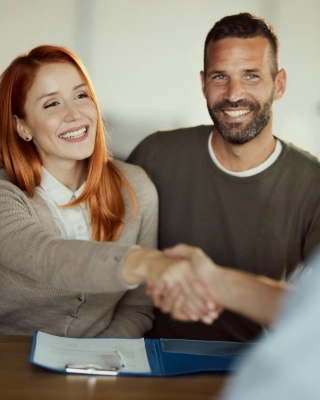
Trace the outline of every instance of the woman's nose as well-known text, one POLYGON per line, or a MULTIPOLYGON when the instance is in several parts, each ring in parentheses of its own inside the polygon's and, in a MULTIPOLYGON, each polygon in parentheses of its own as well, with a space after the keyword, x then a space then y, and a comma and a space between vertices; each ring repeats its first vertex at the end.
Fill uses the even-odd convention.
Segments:
POLYGON ((68 122, 79 119, 81 117, 81 113, 77 106, 72 102, 70 102, 65 105, 65 120, 68 122))

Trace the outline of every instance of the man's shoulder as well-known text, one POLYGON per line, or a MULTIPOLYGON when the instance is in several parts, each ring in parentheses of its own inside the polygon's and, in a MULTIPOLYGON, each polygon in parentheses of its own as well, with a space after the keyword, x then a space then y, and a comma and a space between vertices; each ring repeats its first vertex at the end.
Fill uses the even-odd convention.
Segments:
POLYGON ((6 169, 2 168, 0 168, 0 180, 6 181, 10 181, 10 178, 8 173, 6 169))
POLYGON ((179 128, 172 130, 160 130, 148 136, 153 137, 158 141, 159 140, 167 141, 168 140, 172 141, 175 140, 183 140, 187 137, 195 137, 199 138, 199 136, 209 136, 212 131, 213 127, 212 125, 199 125, 199 126, 179 128))
POLYGON ((312 154, 308 151, 298 147, 292 143, 280 140, 285 151, 289 155, 289 159, 299 168, 303 167, 308 169, 313 170, 318 173, 320 173, 320 161, 318 157, 312 154))
POLYGON ((150 171, 150 166, 155 166, 159 163, 163 164, 163 160, 164 154, 167 158, 176 157, 182 147, 184 152, 193 151, 197 148, 207 146, 208 139, 213 127, 209 125, 202 125, 193 127, 175 129, 175 130, 158 131, 148 136, 140 142, 128 157, 127 162, 140 165, 150 171))
POLYGON ((183 128, 179 128, 172 130, 160 130, 153 133, 144 138, 137 146, 152 146, 156 143, 158 145, 165 144, 169 142, 171 145, 175 143, 180 144, 182 140, 184 142, 187 138, 188 140, 193 137, 199 139, 199 137, 209 137, 210 134, 214 126, 206 125, 199 125, 201 126, 187 127, 183 128))

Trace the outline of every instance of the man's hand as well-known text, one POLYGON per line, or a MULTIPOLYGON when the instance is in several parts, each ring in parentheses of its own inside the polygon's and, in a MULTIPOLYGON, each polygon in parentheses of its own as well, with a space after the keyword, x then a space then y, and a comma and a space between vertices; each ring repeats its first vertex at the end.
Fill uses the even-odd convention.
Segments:
POLYGON ((216 303, 208 280, 212 281, 215 270, 215 265, 200 249, 185 245, 178 245, 170 249, 164 250, 165 255, 177 262, 167 269, 163 275, 161 280, 156 281, 152 280, 148 280, 147 287, 147 292, 152 298, 155 305, 160 308, 162 312, 169 313, 174 318, 183 321, 201 321, 207 324, 211 324, 219 316, 221 309, 216 303))

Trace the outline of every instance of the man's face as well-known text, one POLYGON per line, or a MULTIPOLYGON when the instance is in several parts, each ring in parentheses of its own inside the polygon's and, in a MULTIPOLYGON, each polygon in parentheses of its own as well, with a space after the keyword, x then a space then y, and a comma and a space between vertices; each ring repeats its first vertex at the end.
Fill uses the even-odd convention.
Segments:
POLYGON ((234 38, 223 39, 209 44, 207 50, 207 74, 201 73, 203 92, 207 100, 207 107, 216 129, 226 141, 235 144, 247 143, 254 138, 268 126, 271 126, 272 106, 274 99, 282 97, 278 94, 277 80, 272 79, 272 53, 270 45, 267 39, 263 37, 257 37, 248 39, 234 38))

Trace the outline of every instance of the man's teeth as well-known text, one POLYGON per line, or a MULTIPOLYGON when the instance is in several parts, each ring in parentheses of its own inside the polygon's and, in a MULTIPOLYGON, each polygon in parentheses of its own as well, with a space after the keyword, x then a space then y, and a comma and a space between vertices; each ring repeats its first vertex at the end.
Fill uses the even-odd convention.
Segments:
POLYGON ((227 110, 229 111, 224 110, 224 113, 231 117, 236 117, 246 114, 250 112, 250 110, 239 110, 231 111, 227 110))
POLYGON ((70 132, 69 132, 65 134, 60 135, 59 137, 64 139, 77 138, 81 137, 82 136, 86 133, 86 128, 82 128, 76 131, 70 132))

